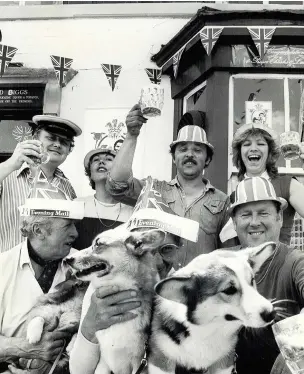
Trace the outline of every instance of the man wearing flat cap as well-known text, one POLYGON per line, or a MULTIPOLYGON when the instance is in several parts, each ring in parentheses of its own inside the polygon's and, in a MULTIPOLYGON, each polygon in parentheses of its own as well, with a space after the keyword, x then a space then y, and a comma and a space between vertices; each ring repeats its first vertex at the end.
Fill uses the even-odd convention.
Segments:
MULTIPOLYGON (((192 243, 187 240, 177 256, 174 268, 183 267, 198 255, 210 252, 220 247, 219 234, 227 219, 227 208, 229 204, 229 199, 227 195, 213 186, 202 174, 212 160, 214 148, 208 141, 205 131, 202 127, 203 119, 199 112, 195 117, 190 112, 181 122, 186 122, 179 130, 177 139, 170 144, 170 151, 177 170, 177 177, 168 182, 155 180, 155 188, 162 196, 173 212, 182 217, 188 218, 199 223, 199 234, 197 243, 192 243)), ((142 126, 147 120, 143 116, 139 105, 135 105, 126 117, 127 135, 115 159, 107 180, 107 188, 114 198, 127 204, 134 205, 146 181, 133 178, 132 171, 132 165, 138 137, 142 126)))
POLYGON ((25 200, 30 194, 37 169, 37 164, 40 164, 44 178, 50 183, 52 187, 59 190, 69 199, 73 199, 77 196, 70 182, 59 168, 74 147, 74 137, 79 136, 82 131, 77 125, 70 121, 56 116, 48 115, 35 115, 31 124, 33 139, 18 143, 11 157, 6 161, 0 164, 0 252, 4 252, 18 244, 23 240, 20 230, 20 219, 17 207, 23 204, 25 200))

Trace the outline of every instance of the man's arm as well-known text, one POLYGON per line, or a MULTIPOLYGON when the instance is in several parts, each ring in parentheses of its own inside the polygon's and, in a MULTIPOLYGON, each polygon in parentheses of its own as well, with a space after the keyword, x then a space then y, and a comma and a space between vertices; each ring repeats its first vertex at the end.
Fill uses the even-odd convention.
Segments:
POLYGON ((134 206, 143 186, 144 182, 132 177, 132 168, 134 156, 136 148, 138 135, 140 134, 140 130, 143 124, 147 121, 143 116, 140 109, 140 105, 136 104, 131 109, 126 118, 127 134, 125 139, 119 151, 114 160, 112 168, 108 177, 106 187, 110 194, 116 199, 126 204, 134 206))
POLYGON ((16 148, 15 148, 14 152, 10 158, 4 162, 0 164, 0 185, 4 179, 14 171, 20 168, 25 161, 28 165, 33 166, 35 165, 33 161, 29 156, 34 156, 40 158, 40 146, 41 142, 37 140, 27 140, 17 144, 16 148))

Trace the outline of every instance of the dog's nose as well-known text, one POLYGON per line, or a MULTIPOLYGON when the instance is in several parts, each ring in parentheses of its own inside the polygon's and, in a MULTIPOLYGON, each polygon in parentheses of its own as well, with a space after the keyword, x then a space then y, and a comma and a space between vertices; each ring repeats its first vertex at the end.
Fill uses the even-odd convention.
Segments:
POLYGON ((67 257, 69 258, 65 258, 63 261, 63 262, 65 265, 69 265, 73 264, 74 260, 74 258, 70 257, 72 258, 67 257))
POLYGON ((263 310, 260 314, 262 319, 267 323, 268 323, 274 320, 276 313, 274 309, 270 311, 268 310, 263 310))

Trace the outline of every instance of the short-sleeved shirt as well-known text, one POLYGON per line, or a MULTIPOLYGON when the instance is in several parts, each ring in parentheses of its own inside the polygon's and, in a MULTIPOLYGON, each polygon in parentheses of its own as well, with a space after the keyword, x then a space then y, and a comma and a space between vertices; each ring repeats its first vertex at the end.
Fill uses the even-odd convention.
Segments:
MULTIPOLYGON (((277 306, 283 308, 276 316, 276 321, 298 314, 304 306, 304 253, 297 249, 286 246, 285 244, 279 243, 278 252, 266 260, 259 271, 255 276, 259 293, 270 300, 275 300, 277 306)), ((277 356, 279 351, 272 332, 271 326, 260 329, 244 329, 240 335, 237 350, 238 357, 237 370, 238 374, 269 374, 277 356)), ((239 247, 234 248, 239 250, 239 247)))
MULTIPOLYGON (((9 337, 19 337, 24 336, 24 325, 28 313, 35 304, 37 298, 44 294, 37 280, 28 254, 27 241, 24 241, 5 253, 0 253, 0 334, 9 337)), ((65 273, 61 265, 59 265, 49 292, 54 292, 54 287, 65 280, 65 273)), ((76 249, 71 249, 70 253, 76 252, 76 249)))
MULTIPOLYGON (((30 192, 33 181, 33 177, 30 169, 25 163, 19 170, 13 172, 5 178, 0 186, 0 252, 4 252, 22 242, 24 239, 21 234, 20 229, 20 215, 18 209, 19 206, 23 205, 30 192)), ((57 168, 54 173, 54 177, 50 184, 60 190, 70 199, 76 198, 76 194, 70 182, 61 170, 57 168)))
MULTIPOLYGON (((178 215, 199 222, 199 234, 197 242, 185 241, 178 253, 174 268, 176 269, 184 266, 197 256, 204 253, 208 253, 220 247, 219 233, 224 225, 228 221, 227 209, 229 205, 229 198, 226 194, 212 186, 208 180, 203 178, 205 184, 205 188, 201 195, 189 206, 186 206, 185 199, 185 194, 177 178, 175 178, 169 182, 154 179, 154 188, 160 192, 164 201, 168 204, 172 211, 178 215)), ((116 182, 109 176, 107 182, 107 188, 114 198, 123 202, 134 206, 146 180, 141 180, 131 177, 128 182, 116 182)))

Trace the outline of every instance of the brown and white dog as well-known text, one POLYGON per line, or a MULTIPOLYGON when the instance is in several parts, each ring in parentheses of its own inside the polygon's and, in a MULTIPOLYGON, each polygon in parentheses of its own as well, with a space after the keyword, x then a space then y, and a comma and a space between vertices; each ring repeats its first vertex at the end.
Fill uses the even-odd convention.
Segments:
POLYGON ((254 279, 254 272, 258 271, 261 265, 274 251, 275 243, 266 243, 257 247, 236 251, 219 250, 199 256, 183 268, 177 271, 170 277, 159 282, 155 288, 157 296, 152 325, 152 333, 149 345, 151 353, 148 362, 148 374, 173 374, 177 365, 190 369, 200 370, 204 372, 220 374, 232 374, 234 352, 237 341, 238 332, 242 326, 257 328, 264 327, 272 322, 275 314, 272 304, 257 292, 254 279))
POLYGON ((142 305, 131 313, 137 313, 137 318, 123 323, 113 325, 106 329, 95 332, 100 346, 100 359, 96 372, 104 374, 134 374, 140 366, 145 350, 151 318, 152 300, 154 296, 154 286, 159 280, 154 253, 163 241, 166 235, 162 230, 151 230, 140 232, 129 232, 122 226, 113 230, 109 230, 99 235, 95 238, 91 247, 76 254, 66 258, 66 262, 69 266, 74 276, 83 281, 90 281, 94 289, 110 284, 120 286, 121 289, 136 289, 142 305))

